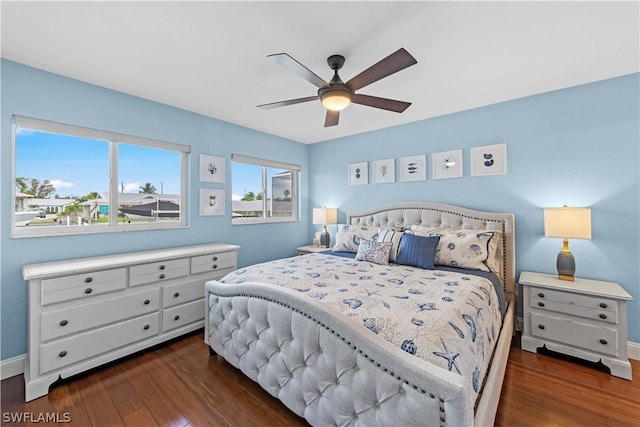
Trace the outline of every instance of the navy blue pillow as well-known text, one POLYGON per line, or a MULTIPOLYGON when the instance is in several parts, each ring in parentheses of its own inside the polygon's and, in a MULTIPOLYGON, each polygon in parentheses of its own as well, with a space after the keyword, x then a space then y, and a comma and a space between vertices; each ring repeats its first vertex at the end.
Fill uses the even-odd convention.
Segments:
POLYGON ((425 269, 434 269, 435 265, 434 260, 436 248, 441 236, 420 236, 404 233, 400 241, 398 252, 395 263, 417 267, 425 269))

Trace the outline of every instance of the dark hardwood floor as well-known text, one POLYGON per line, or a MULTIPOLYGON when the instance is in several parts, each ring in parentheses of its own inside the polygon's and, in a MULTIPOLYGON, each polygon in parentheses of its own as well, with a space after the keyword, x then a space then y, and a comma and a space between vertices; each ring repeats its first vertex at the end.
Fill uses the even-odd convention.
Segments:
MULTIPOLYGON (((22 375, 1 381, 2 425, 27 425, 8 422, 10 414, 27 413, 35 419, 42 414, 57 414, 58 420, 63 421, 68 417, 72 426, 262 426, 305 426, 305 421, 289 412, 282 404, 219 357, 211 357, 199 333, 194 334, 54 385, 48 395, 24 404, 24 387, 22 375)), ((614 377, 589 365, 555 355, 533 354, 520 350, 517 345, 512 346, 495 426, 640 426, 640 362, 633 360, 633 381, 628 381, 614 377)))

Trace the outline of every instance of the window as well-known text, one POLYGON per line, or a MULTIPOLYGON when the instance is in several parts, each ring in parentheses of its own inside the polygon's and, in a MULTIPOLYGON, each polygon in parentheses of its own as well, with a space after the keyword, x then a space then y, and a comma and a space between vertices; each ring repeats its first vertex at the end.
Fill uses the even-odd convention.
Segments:
POLYGON ((233 154, 232 159, 232 224, 240 224, 298 220, 298 174, 301 166, 233 154))
POLYGON ((189 146, 153 140, 23 117, 14 116, 14 131, 13 135, 15 159, 14 180, 14 210, 12 231, 14 236, 33 236, 159 228, 186 227, 186 174, 189 146))

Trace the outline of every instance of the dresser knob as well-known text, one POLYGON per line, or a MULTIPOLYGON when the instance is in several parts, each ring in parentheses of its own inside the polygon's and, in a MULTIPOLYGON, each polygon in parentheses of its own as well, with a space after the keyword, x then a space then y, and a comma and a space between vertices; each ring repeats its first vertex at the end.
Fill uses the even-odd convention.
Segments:
POLYGON ((598 316, 602 319, 607 319, 607 315, 603 313, 602 313, 598 316))
POLYGON ((539 294, 538 292, 538 297, 540 298, 544 298, 545 296, 545 294, 540 292, 539 294))
POLYGON ((604 309, 605 308, 607 308, 607 304, 602 302, 602 303, 599 304, 600 307, 604 309))
POLYGON ((166 268, 165 265, 160 265, 159 268, 160 270, 164 270, 166 268))
POLYGON ((538 329, 544 330, 545 328, 545 326, 541 324, 537 326, 540 328, 538 329))
POLYGON ((61 326, 65 326, 69 323, 68 322, 67 320, 63 320, 59 322, 59 325, 61 326))
POLYGON ((546 305, 542 302, 538 302, 538 306, 543 307, 546 305))
POLYGON ((144 325, 143 328, 144 330, 148 330, 149 329, 149 325, 144 325))
POLYGON ((148 299, 147 299, 143 301, 144 305, 148 305, 150 304, 150 300, 148 299))
POLYGON ((608 344, 607 340, 604 339, 600 339, 599 341, 601 344, 606 345, 608 344))
POLYGON ((67 351, 62 351, 59 353, 59 357, 61 358, 66 356, 67 355, 67 351))
POLYGON ((91 278, 93 277, 88 277, 86 278, 85 279, 85 283, 91 283, 93 279, 91 278))
POLYGON ((217 264, 215 264, 211 267, 214 269, 217 269, 218 265, 217 267, 217 264))
POLYGON ((174 321, 176 321, 180 319, 180 317, 181 316, 177 315, 174 317, 174 321))
POLYGON ((92 292, 92 288, 86 288, 84 292, 86 293, 84 294, 91 294, 92 292))
POLYGON ((165 274, 160 274, 159 277, 160 279, 164 279, 165 278, 165 274))
POLYGON ((217 255, 216 257, 215 255, 213 258, 213 261, 217 261, 218 259, 217 255))
POLYGON ((180 294, 179 292, 175 292, 173 296, 175 297, 173 298, 178 298, 180 294))

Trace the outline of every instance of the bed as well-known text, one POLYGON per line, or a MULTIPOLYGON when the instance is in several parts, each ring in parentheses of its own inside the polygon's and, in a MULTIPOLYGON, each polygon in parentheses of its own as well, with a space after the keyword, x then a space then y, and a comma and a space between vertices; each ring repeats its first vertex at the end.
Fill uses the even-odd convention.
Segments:
POLYGON ((304 255, 241 268, 217 281, 208 281, 205 286, 207 309, 204 336, 212 354, 218 354, 313 425, 351 425, 492 426, 496 412, 513 331, 515 306, 514 218, 512 214, 487 212, 431 202, 414 202, 389 205, 350 214, 336 236, 335 252, 304 255), (425 250, 435 251, 434 265, 422 265, 425 250), (381 259, 388 247, 389 264, 381 259))

